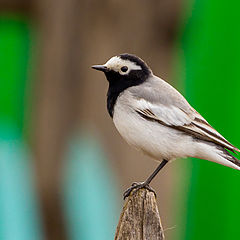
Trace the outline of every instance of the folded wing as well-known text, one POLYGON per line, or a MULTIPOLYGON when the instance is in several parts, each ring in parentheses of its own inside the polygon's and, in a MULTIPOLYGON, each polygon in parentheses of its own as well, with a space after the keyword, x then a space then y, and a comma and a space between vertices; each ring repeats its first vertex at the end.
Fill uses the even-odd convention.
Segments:
POLYGON ((170 104, 152 103, 148 101, 144 98, 139 97, 135 98, 134 105, 135 111, 139 114, 144 118, 151 121, 155 121, 163 125, 173 128, 190 135, 200 140, 206 141, 213 142, 233 152, 236 151, 240 152, 240 150, 234 146, 229 142, 220 134, 197 112, 191 107, 186 108, 186 105, 182 108, 177 104, 170 104))

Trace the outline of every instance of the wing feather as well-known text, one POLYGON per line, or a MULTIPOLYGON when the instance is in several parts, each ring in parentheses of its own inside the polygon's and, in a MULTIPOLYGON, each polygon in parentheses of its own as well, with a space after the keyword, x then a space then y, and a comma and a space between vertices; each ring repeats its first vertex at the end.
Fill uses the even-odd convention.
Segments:
POLYGON ((186 109, 182 109, 178 106, 172 105, 165 105, 160 103, 156 104, 157 103, 151 103, 146 100, 142 98, 138 98, 140 99, 136 99, 136 111, 143 117, 147 119, 152 121, 156 121, 163 125, 173 128, 186 133, 195 137, 196 138, 201 140, 213 142, 233 152, 236 151, 240 152, 240 150, 234 146, 229 142, 210 125, 199 113, 192 108, 189 108, 187 112, 186 109))

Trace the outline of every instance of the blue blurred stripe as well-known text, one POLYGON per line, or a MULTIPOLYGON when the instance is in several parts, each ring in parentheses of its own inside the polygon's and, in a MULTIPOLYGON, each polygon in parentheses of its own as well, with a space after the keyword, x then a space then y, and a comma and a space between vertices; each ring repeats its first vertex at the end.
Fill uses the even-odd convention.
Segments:
POLYGON ((14 132, 14 127, 8 128, 5 123, 4 127, 0 125, 0 239, 5 240, 38 240, 42 239, 41 232, 41 225, 39 217, 39 213, 33 183, 31 160, 28 149, 25 144, 21 141, 19 136, 15 130, 14 132))
POLYGON ((65 161, 66 167, 64 186, 64 203, 69 234, 71 240, 102 240, 113 239, 120 211, 120 203, 119 198, 121 195, 118 190, 115 177, 113 174, 106 157, 99 144, 94 138, 87 135, 83 135, 85 136, 74 138, 71 140, 65 161))

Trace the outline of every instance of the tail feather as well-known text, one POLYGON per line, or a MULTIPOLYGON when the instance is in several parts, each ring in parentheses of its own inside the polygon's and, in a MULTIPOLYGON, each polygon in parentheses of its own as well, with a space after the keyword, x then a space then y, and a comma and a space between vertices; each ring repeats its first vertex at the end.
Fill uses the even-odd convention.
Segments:
MULTIPOLYGON (((231 162, 237 166, 240 167, 240 160, 235 157, 229 152, 224 148, 219 146, 218 147, 219 151, 220 149, 220 155, 225 159, 231 162)), ((237 167, 236 169, 238 169, 237 167)))
POLYGON ((235 153, 231 153, 229 149, 227 149, 221 145, 212 142, 206 141, 201 141, 197 142, 197 149, 196 153, 191 157, 195 157, 208 160, 209 161, 215 162, 222 165, 235 169, 240 170, 240 160, 238 160, 235 156, 231 155, 235 153))

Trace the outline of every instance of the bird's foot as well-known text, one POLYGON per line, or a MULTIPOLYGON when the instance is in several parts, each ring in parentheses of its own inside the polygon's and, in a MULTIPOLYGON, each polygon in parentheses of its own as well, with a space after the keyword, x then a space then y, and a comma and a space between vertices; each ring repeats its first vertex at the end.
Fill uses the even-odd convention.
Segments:
POLYGON ((126 197, 128 197, 129 196, 132 191, 133 191, 133 194, 137 192, 140 189, 144 188, 154 193, 156 197, 156 194, 153 188, 150 187, 148 183, 144 182, 135 182, 130 186, 132 187, 130 187, 125 191, 123 195, 125 201, 126 197))

